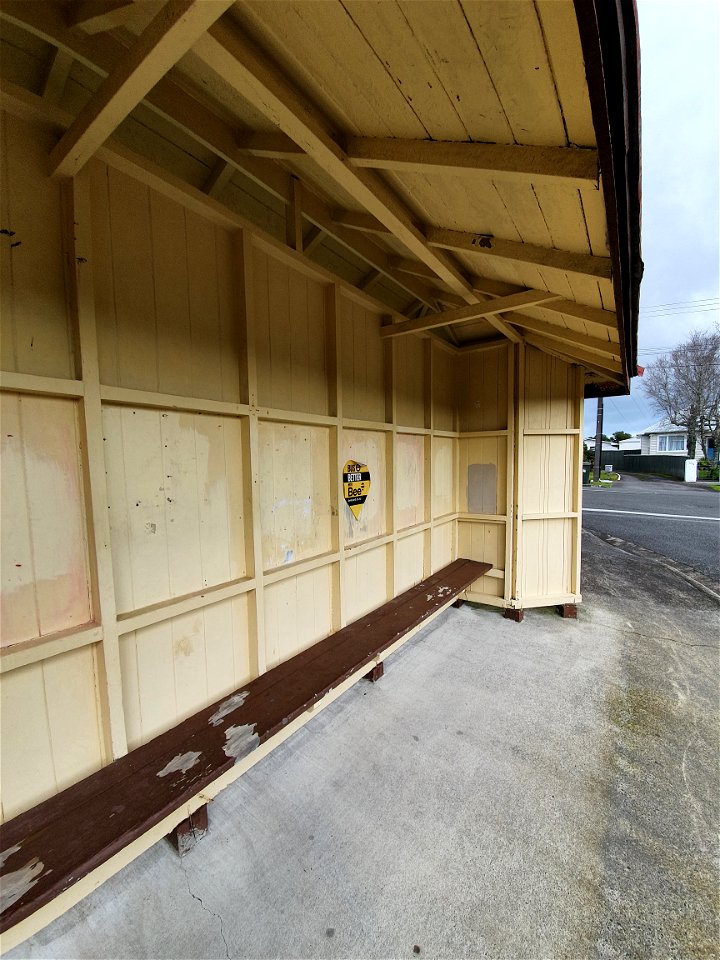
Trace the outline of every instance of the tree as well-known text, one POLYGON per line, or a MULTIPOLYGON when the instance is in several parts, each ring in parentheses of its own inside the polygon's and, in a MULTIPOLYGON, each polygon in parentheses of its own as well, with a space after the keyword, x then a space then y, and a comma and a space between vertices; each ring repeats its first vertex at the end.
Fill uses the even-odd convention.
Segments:
POLYGON ((707 457, 708 441, 712 441, 713 461, 717 461, 720 443, 720 325, 706 333, 696 331, 685 341, 647 366, 644 377, 644 387, 654 407, 672 424, 686 429, 688 438, 688 452, 694 455, 696 440, 700 442, 704 456, 707 457))
POLYGON ((621 430, 616 430, 612 435, 612 441, 618 443, 624 440, 631 438, 631 434, 621 430))

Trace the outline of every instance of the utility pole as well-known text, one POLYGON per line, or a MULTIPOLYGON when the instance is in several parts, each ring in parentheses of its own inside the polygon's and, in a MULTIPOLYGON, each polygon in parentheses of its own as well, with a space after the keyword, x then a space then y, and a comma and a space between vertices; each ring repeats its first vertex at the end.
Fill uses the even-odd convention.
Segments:
POLYGON ((594 461, 593 468, 593 478, 596 483, 600 478, 602 451, 603 417, 603 399, 600 395, 597 400, 596 436, 595 441, 594 461))

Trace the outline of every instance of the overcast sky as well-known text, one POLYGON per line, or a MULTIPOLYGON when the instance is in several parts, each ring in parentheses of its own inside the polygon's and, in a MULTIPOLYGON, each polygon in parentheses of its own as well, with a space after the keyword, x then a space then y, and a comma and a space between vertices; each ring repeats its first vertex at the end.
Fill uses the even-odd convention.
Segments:
MULTIPOLYGON (((686 339, 693 330, 711 328, 718 319, 720 244, 719 152, 718 147, 720 69, 720 2, 716 0, 638 0, 641 54, 642 116, 642 251, 645 269, 641 290, 639 337, 639 364, 646 365, 656 356, 686 339)), ((634 433, 660 418, 645 398, 641 378, 635 378, 630 396, 605 399, 605 434, 621 429, 634 433)), ((595 433, 596 403, 592 399, 585 404, 585 436, 595 433)))

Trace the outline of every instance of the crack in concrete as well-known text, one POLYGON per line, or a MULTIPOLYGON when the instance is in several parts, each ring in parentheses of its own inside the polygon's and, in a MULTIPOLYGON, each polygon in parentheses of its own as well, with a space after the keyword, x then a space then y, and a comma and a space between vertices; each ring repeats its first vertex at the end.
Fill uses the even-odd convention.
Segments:
POLYGON ((226 960, 231 960, 228 942, 225 936, 223 920, 222 916, 205 905, 203 899, 194 893, 191 888, 186 866, 182 858, 180 858, 180 864, 184 874, 188 891, 191 897, 199 903, 204 911, 219 921, 220 927, 220 934, 224 944, 226 960))

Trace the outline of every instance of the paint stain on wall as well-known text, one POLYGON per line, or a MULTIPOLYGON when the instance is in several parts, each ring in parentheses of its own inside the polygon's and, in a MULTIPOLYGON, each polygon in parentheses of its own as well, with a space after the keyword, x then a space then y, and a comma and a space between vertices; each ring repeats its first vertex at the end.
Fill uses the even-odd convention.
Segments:
POLYGON ((497 468, 495 464, 486 463, 484 464, 469 464, 467 480, 467 501, 469 513, 491 515, 497 514, 497 468))

